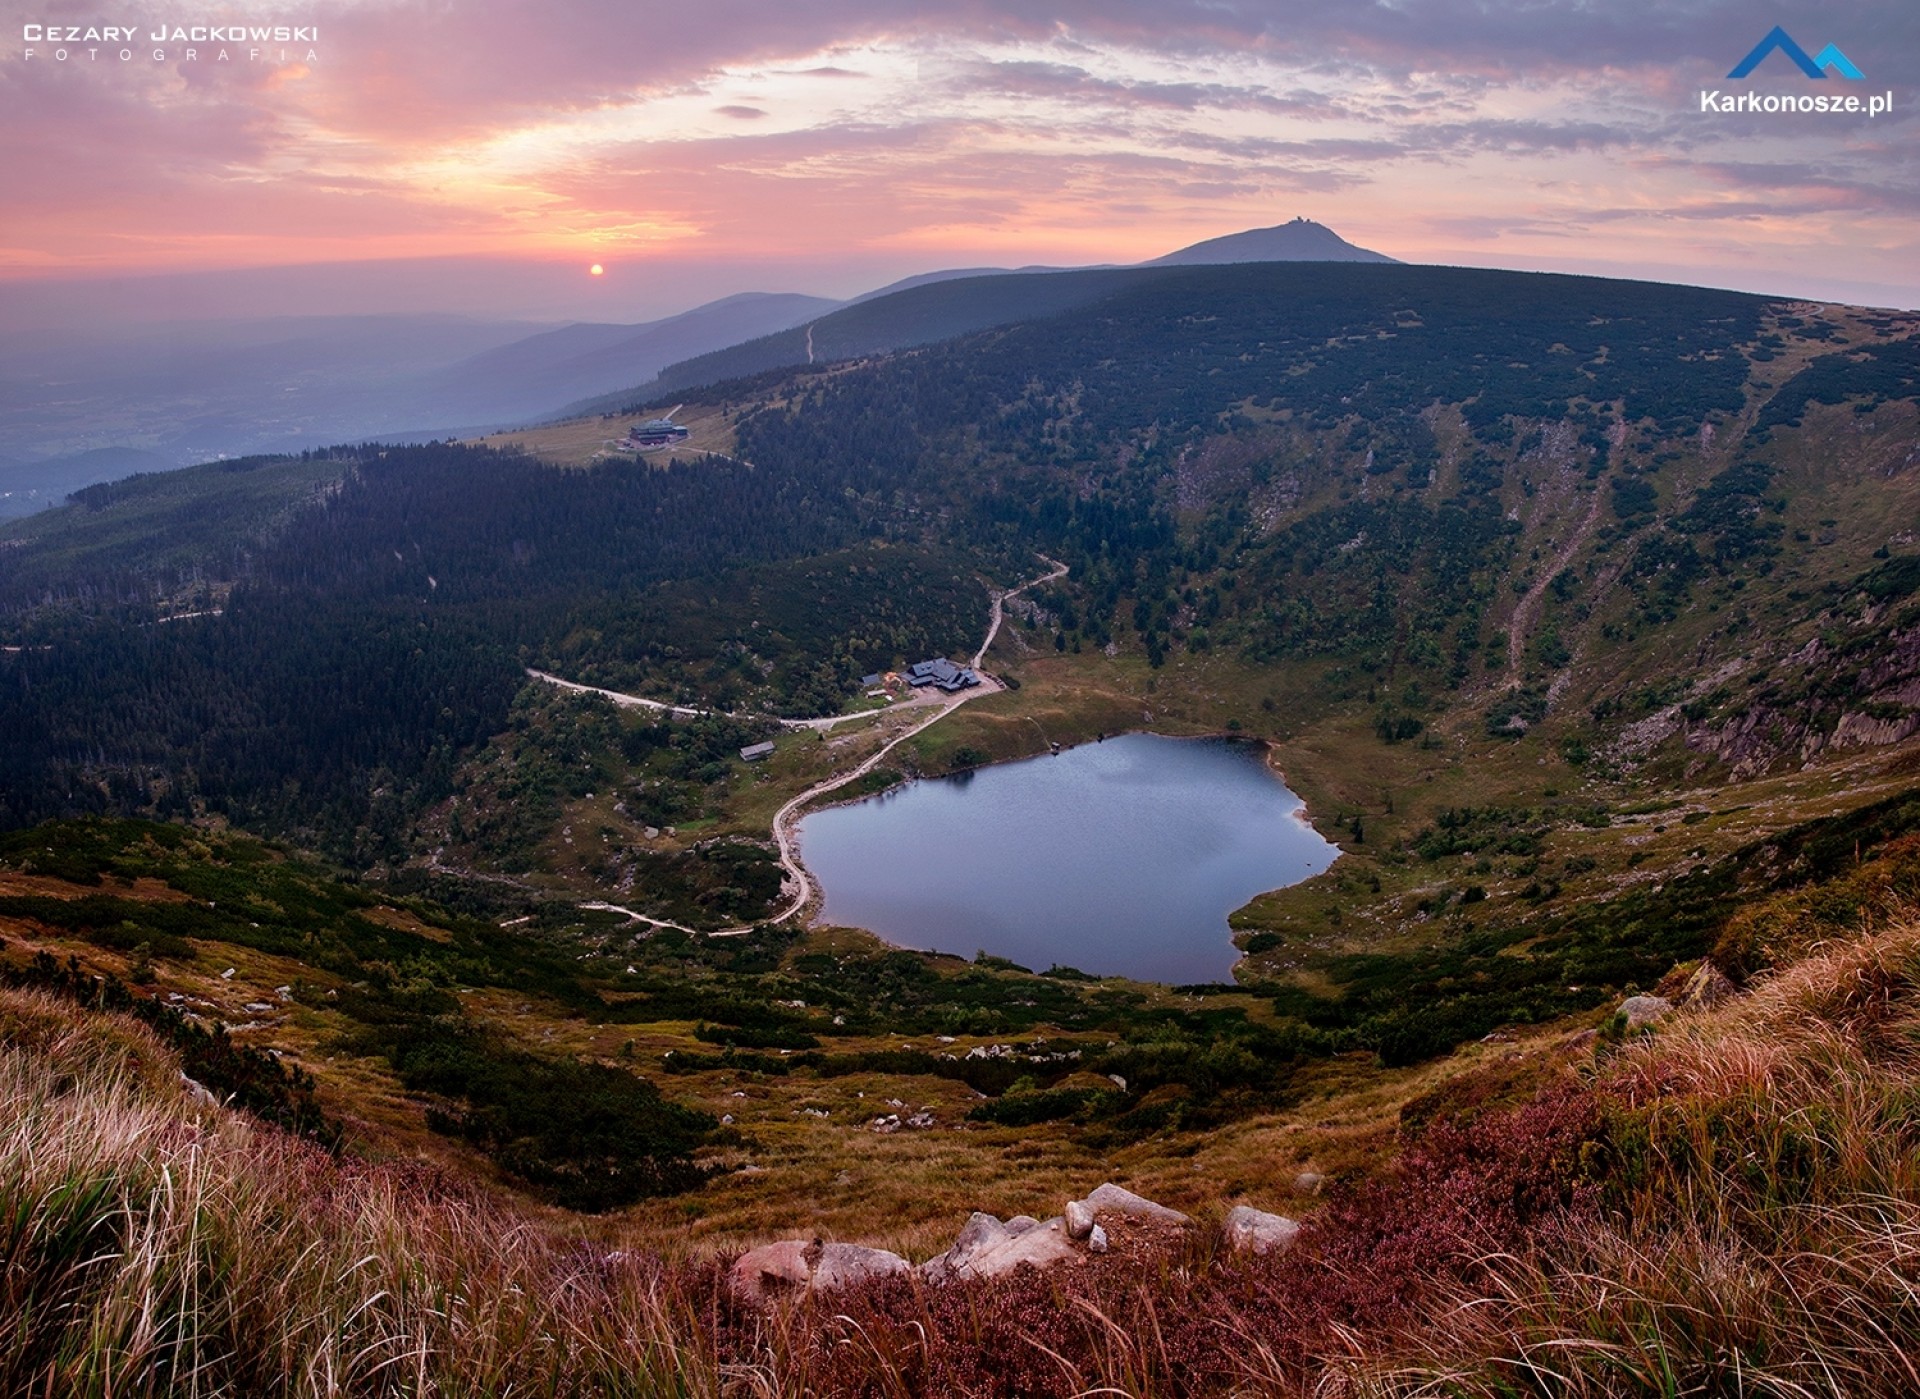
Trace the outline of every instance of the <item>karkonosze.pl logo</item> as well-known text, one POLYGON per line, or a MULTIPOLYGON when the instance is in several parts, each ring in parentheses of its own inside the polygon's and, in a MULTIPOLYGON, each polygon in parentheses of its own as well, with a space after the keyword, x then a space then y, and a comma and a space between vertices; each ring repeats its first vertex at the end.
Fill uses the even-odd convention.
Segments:
MULTIPOLYGON (((1708 113, 1811 113, 1880 115, 1892 110, 1892 90, 1863 97, 1855 93, 1764 94, 1751 91, 1732 93, 1703 90, 1700 94, 1700 111, 1708 113)), ((1827 82, 1833 74, 1850 81, 1864 80, 1864 74, 1836 44, 1829 43, 1813 57, 1777 24, 1727 75, 1729 82, 1745 79, 1776 53, 1796 67, 1805 78, 1827 82)))

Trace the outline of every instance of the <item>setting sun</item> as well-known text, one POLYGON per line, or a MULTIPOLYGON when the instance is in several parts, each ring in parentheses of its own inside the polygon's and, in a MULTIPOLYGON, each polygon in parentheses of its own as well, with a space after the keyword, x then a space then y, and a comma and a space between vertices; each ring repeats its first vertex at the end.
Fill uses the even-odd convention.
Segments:
POLYGON ((599 277, 604 275, 604 269, 601 264, 595 263, 589 269, 590 276, 599 277))

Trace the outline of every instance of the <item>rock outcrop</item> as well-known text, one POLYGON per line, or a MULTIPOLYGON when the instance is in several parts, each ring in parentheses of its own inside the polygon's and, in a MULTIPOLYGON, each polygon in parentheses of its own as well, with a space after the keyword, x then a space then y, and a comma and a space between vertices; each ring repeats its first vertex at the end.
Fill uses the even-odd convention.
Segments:
POLYGON ((1616 1013, 1624 1018, 1625 1029, 1631 1031, 1652 1023, 1669 1014, 1674 1008, 1672 1002, 1663 997, 1651 995, 1636 995, 1623 1000, 1616 1013))
POLYGON ((1679 1006, 1707 1008, 1717 1004, 1737 994, 1737 989, 1731 980, 1710 962, 1703 961, 1687 980, 1677 999, 1679 1006))
POLYGON ((1043 1269, 1079 1257, 1079 1251, 1068 1236, 1064 1221, 1058 1218, 1043 1222, 1021 1215, 1004 1223, 991 1214, 975 1212, 948 1251, 920 1266, 920 1275, 930 1283, 1003 1276, 1024 1264, 1043 1269))
POLYGON ((912 1270, 906 1259, 887 1251, 847 1243, 825 1243, 817 1238, 812 1240, 791 1239, 773 1242, 748 1251, 735 1262, 729 1276, 729 1288, 739 1301, 760 1306, 784 1293, 807 1290, 832 1290, 912 1270))
MULTIPOLYGON (((735 1261, 728 1280, 733 1296, 747 1305, 765 1306, 782 1295, 839 1288, 912 1271, 930 1285, 1004 1276, 1025 1265, 1040 1269, 1083 1261, 1087 1255, 1156 1245, 1193 1224, 1188 1216, 1109 1182, 1082 1199, 1069 1202, 1060 1216, 1043 1221, 1021 1214, 1004 1221, 987 1212, 973 1212, 949 1249, 915 1269, 897 1254, 856 1245, 797 1239, 780 1240, 750 1250, 735 1261)), ((1242 1226, 1248 1246, 1261 1251, 1284 1246, 1298 1226, 1281 1217, 1244 1209, 1250 1221, 1242 1226)))
POLYGON ((1146 1220, 1177 1226, 1186 1226, 1192 1222, 1188 1216, 1178 1211, 1165 1207, 1109 1182, 1098 1187, 1086 1197, 1084 1202, 1096 1216, 1106 1214, 1146 1220))
POLYGON ((1223 1228, 1224 1240, 1231 1251, 1261 1254, 1284 1251, 1293 1244, 1302 1227, 1291 1218, 1243 1206, 1235 1206, 1227 1215, 1223 1228))
POLYGON ((977 1210, 948 1250, 920 1265, 920 1276, 929 1282, 949 1282, 958 1278, 997 1278, 1024 1264, 1043 1270, 1079 1257, 1079 1251, 1069 1239, 1064 1220, 1038 1221, 1029 1215, 1019 1215, 1003 1223, 977 1210))

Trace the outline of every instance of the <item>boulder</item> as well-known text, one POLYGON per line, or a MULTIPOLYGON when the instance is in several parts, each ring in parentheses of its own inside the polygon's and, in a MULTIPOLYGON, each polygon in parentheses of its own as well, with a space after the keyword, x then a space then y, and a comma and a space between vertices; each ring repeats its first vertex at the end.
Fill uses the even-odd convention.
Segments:
POLYGON ((1079 1200, 1067 1202, 1063 1216, 1068 1236, 1073 1239, 1078 1240, 1087 1238, 1096 1225, 1093 1208, 1086 1202, 1079 1200))
POLYGON ((1323 1173, 1310 1170, 1298 1172, 1293 1182, 1293 1188, 1296 1194, 1319 1195, 1325 1186, 1326 1177, 1323 1173))
POLYGON ((810 1287, 829 1290, 868 1282, 879 1278, 911 1271, 911 1265, 903 1258, 889 1251, 845 1243, 827 1243, 821 1249, 818 1259, 814 1261, 810 1287))
POLYGON ((818 1241, 790 1239, 767 1244, 748 1251, 735 1261, 729 1275, 729 1289, 738 1300, 751 1305, 762 1305, 775 1295, 805 1287, 813 1272, 806 1254, 818 1241))
POLYGON ((1087 1244, 1089 1252, 1095 1254, 1106 1254, 1109 1249, 1109 1241, 1107 1233, 1102 1226, 1094 1224, 1088 1235, 1087 1244))
POLYGON ((929 1260, 920 1267, 921 1275, 931 1283, 941 1283, 961 1274, 977 1257, 998 1247, 1013 1237, 998 1218, 984 1212, 976 1211, 971 1215, 948 1251, 929 1260))
POLYGON ((1260 1254, 1284 1251, 1292 1245, 1300 1231, 1300 1225, 1292 1219, 1244 1206, 1235 1206, 1227 1215, 1224 1225, 1224 1237, 1230 1251, 1260 1254))
POLYGON ((997 1217, 977 1210, 970 1217, 946 1255, 951 1266, 957 1268, 965 1265, 975 1257, 997 1248, 1014 1237, 997 1217))
POLYGON ((1659 1020, 1673 1010, 1673 1003, 1663 997, 1648 995, 1638 995, 1625 999, 1616 1013, 1624 1017, 1625 1028, 1630 1031, 1659 1020))
POLYGON ((1043 1269, 1078 1256, 1061 1219, 1034 1221, 1017 1232, 991 1215, 976 1211, 949 1250, 921 1266, 921 1275, 930 1283, 938 1284, 955 1279, 999 1277, 1024 1264, 1043 1269))
POLYGON ((736 1299, 751 1305, 764 1305, 779 1294, 800 1290, 832 1290, 911 1270, 906 1260, 888 1251, 850 1244, 791 1239, 763 1245, 742 1255, 734 1264, 729 1275, 729 1287, 736 1299))
POLYGON ((1009 1236, 1006 1242, 991 1250, 975 1256, 959 1275, 973 1277, 998 1277, 1012 1272, 1024 1264, 1043 1270, 1056 1264, 1078 1258, 1078 1251, 1066 1235, 1063 1221, 1053 1219, 1020 1234, 1009 1236))
POLYGON ((1008 1233, 1016 1236, 1040 1226, 1040 1221, 1030 1216, 1018 1215, 1007 1220, 1004 1226, 1008 1233))
POLYGON ((1160 1205, 1112 1183, 1104 1183, 1087 1196, 1085 1202, 1096 1216, 1107 1214, 1181 1226, 1189 1225, 1192 1221, 1186 1214, 1160 1205))

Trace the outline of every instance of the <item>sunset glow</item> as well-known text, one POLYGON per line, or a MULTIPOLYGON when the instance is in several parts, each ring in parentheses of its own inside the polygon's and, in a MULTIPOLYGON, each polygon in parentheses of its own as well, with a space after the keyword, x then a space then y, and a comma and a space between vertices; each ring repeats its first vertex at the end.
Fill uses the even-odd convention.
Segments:
POLYGON ((1219 233, 1305 214, 1403 259, 1610 272, 1874 299, 1920 299, 1919 175, 1905 78, 1920 50, 1913 7, 1885 0, 1833 17, 1873 92, 1892 92, 1893 113, 1868 120, 1707 116, 1698 98, 1753 41, 1754 13, 1738 4, 1529 7, 1523 17, 1449 0, 1366 8, 1270 3, 924 7, 914 17, 866 0, 788 7, 741 0, 706 24, 660 7, 574 0, 541 9, 488 0, 431 8, 385 0, 330 1, 289 21, 314 25, 317 41, 222 63, 178 45, 144 46, 135 61, 61 59, 14 23, 0 79, 11 169, 0 273, 13 278, 444 256, 544 260, 612 251, 646 268, 693 259, 850 278, 952 264, 1131 261, 1219 233))

